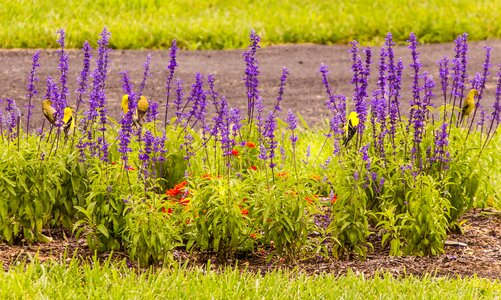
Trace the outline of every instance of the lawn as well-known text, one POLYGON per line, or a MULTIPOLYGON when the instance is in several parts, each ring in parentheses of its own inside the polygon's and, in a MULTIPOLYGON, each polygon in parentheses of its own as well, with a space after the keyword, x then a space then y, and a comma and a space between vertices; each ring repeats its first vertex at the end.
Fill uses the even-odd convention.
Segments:
POLYGON ((289 43, 314 43, 325 44, 346 43, 355 39, 363 43, 382 44, 385 32, 392 31, 396 42, 404 42, 412 30, 424 42, 451 42, 459 33, 468 32, 470 40, 501 38, 501 27, 498 1, 481 0, 477 1, 457 0, 452 2, 441 0, 407 1, 400 0, 384 1, 359 0, 355 1, 305 1, 295 0, 273 1, 227 1, 223 0, 201 1, 186 0, 176 1, 135 0, 131 1, 87 1, 65 0, 56 6, 53 1, 46 0, 34 1, 6 1, 0 8, 0 48, 58 48, 53 35, 60 28, 65 28, 69 34, 67 44, 71 48, 79 48, 88 37, 96 36, 105 25, 115 35, 109 46, 122 49, 168 48, 172 39, 177 39, 179 47, 189 49, 229 49, 246 47, 248 33, 252 27, 263 37, 263 45, 289 43))

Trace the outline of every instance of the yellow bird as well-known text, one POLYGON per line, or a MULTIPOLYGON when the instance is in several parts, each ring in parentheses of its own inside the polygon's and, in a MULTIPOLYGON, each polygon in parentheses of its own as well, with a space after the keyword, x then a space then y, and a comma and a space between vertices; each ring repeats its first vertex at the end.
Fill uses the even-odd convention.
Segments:
POLYGON ((358 126, 360 121, 358 115, 355 111, 353 111, 349 114, 348 121, 347 135, 344 139, 343 147, 345 147, 355 134, 357 130, 357 126, 358 126))
POLYGON ((479 92, 475 89, 471 89, 468 93, 466 97, 465 102, 462 108, 460 119, 460 123, 462 123, 464 117, 468 117, 472 112, 474 110, 475 104, 475 96, 478 96, 479 92))
POLYGON ((63 130, 66 136, 67 135, 71 132, 73 132, 75 127, 75 122, 73 116, 73 109, 71 106, 67 106, 69 107, 64 108, 63 122, 63 130))
MULTIPOLYGON (((149 103, 146 97, 145 96, 141 96, 137 104, 137 106, 136 110, 132 116, 133 121, 134 125, 138 126, 142 126, 141 122, 147 112, 149 108, 149 103)), ((130 95, 126 94, 122 97, 121 105, 123 113, 126 114, 129 110, 128 106, 129 96, 130 95)))
POLYGON ((149 103, 146 97, 141 95, 137 105, 138 118, 138 122, 140 125, 140 123, 144 117, 147 112, 149 108, 149 103))
POLYGON ((42 101, 42 109, 43 113, 49 122, 54 125, 56 120, 55 117, 56 111, 54 107, 52 107, 52 103, 51 100, 45 99, 47 100, 42 101))

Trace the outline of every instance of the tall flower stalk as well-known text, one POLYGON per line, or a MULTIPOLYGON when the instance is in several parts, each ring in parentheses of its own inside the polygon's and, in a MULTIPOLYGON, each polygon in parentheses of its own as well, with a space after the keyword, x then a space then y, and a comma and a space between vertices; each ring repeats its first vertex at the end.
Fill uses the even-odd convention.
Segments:
POLYGON ((169 64, 167 68, 168 72, 165 89, 166 87, 166 100, 165 109, 164 126, 164 132, 168 122, 168 116, 169 106, 170 94, 172 79, 173 79, 175 70, 178 65, 177 62, 176 58, 177 54, 177 45, 176 40, 173 40, 171 46, 169 50, 170 59, 169 64))
POLYGON ((27 96, 28 100, 27 109, 28 109, 27 116, 26 130, 26 134, 28 134, 30 130, 30 120, 32 115, 32 111, 34 107, 32 103, 32 98, 38 94, 35 84, 38 80, 38 78, 36 75, 36 70, 39 66, 40 68, 39 60, 40 54, 40 50, 39 50, 37 51, 36 51, 32 58, 32 66, 28 80, 28 84, 27 86, 28 92, 27 96))
POLYGON ((243 55, 246 64, 245 75, 244 79, 247 92, 247 105, 248 111, 247 116, 248 120, 247 121, 249 125, 252 125, 254 116, 254 109, 256 103, 260 97, 260 93, 258 88, 259 84, 259 80, 258 77, 260 73, 258 63, 256 56, 257 49, 260 48, 259 41, 260 43, 260 38, 253 29, 250 34, 250 44, 247 51, 243 55))

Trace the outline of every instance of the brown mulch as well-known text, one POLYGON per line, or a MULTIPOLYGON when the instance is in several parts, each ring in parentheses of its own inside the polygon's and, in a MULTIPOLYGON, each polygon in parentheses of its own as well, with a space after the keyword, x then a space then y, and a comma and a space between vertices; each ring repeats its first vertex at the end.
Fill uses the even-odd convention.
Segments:
MULTIPOLYGON (((174 255, 181 263, 189 259, 190 265, 204 265, 208 259, 212 259, 212 268, 217 268, 223 264, 230 265, 237 263, 240 268, 264 274, 269 271, 279 268, 288 269, 296 269, 309 274, 330 273, 338 275, 346 274, 350 269, 356 274, 363 274, 369 277, 374 276, 377 272, 384 271, 396 276, 408 275, 410 274, 419 276, 429 274, 437 276, 464 277, 475 275, 479 277, 501 280, 501 212, 477 209, 465 214, 462 219, 466 221, 463 226, 464 234, 451 234, 447 240, 466 244, 466 246, 445 246, 445 253, 434 257, 393 257, 388 255, 388 249, 382 249, 377 240, 373 240, 374 250, 370 250, 365 261, 356 259, 344 260, 335 260, 318 257, 304 261, 288 262, 273 257, 270 262, 266 262, 266 256, 257 254, 249 257, 221 262, 207 255, 191 255, 181 250, 176 250, 174 255)), ((87 246, 84 238, 67 237, 60 231, 55 231, 51 233, 53 238, 52 242, 10 246, 0 242, 0 260, 5 270, 17 262, 37 260, 41 262, 53 261, 68 262, 74 257, 89 261, 93 259, 94 253, 87 246)), ((114 252, 113 259, 121 260, 126 259, 129 266, 134 265, 124 252, 114 252)), ((101 253, 96 256, 101 260, 108 259, 111 253, 101 253)))

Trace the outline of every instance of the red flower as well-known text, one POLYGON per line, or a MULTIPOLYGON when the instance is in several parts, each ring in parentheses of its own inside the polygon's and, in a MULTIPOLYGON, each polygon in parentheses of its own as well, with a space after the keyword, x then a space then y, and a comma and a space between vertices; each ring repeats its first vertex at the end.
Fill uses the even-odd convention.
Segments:
POLYGON ((252 165, 248 168, 255 171, 257 170, 257 167, 253 165, 252 165))
POLYGON ((257 234, 255 233, 251 233, 250 236, 250 238, 255 239, 257 238, 257 234))
POLYGON ((173 209, 169 207, 168 209, 165 209, 165 207, 162 207, 162 212, 164 213, 171 214, 173 211, 173 209))
POLYGON ((113 165, 116 165, 118 163, 115 161, 110 163, 113 165))
POLYGON ((246 142, 246 146, 249 148, 255 148, 256 146, 256 144, 252 142, 246 142))
POLYGON ((180 194, 182 192, 179 189, 173 188, 171 189, 170 189, 166 191, 166 195, 171 196, 176 196, 180 194))
POLYGON ((166 191, 166 195, 171 196, 176 196, 180 194, 182 194, 181 193, 185 187, 187 183, 187 181, 184 181, 180 183, 174 186, 175 187, 166 191))
POLYGON ((211 178, 212 180, 212 176, 210 174, 206 173, 207 174, 203 174, 201 177, 201 178, 210 180, 211 178))
POLYGON ((337 199, 337 194, 334 194, 334 195, 331 200, 331 204, 332 204, 336 203, 337 199))
POLYGON ((129 171, 133 171, 136 169, 134 167, 130 166, 129 165, 126 169, 129 171))
POLYGON ((236 156, 240 155, 239 154, 238 150, 234 149, 232 149, 231 154, 231 155, 236 156))
POLYGON ((241 212, 242 215, 248 215, 249 211, 246 209, 242 209, 241 212))
POLYGON ((304 198, 309 204, 312 204, 313 203, 313 199, 307 196, 304 198))

